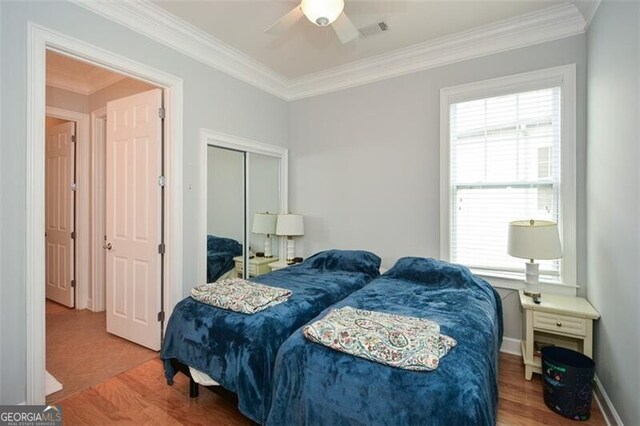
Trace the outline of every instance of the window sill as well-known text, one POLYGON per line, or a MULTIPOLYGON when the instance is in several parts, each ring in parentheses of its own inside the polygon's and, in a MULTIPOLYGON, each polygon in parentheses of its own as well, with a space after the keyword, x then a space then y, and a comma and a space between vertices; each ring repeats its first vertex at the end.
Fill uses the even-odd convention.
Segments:
MULTIPOLYGON (((471 272, 489 282, 494 287, 503 289, 520 290, 525 288, 524 279, 522 278, 515 278, 513 274, 491 273, 485 270, 475 270, 471 269, 471 272)), ((575 285, 541 281, 540 284, 540 291, 552 294, 575 296, 579 287, 575 285)))

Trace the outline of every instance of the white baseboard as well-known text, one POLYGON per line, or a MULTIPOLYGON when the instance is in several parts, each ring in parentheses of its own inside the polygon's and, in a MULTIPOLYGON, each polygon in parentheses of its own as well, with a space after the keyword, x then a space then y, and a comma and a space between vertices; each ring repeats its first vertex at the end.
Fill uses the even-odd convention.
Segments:
POLYGON ((522 355, 521 350, 521 340, 507 337, 503 337, 502 346, 501 344, 500 352, 521 356, 522 355))
POLYGON ((595 398, 599 406, 605 420, 609 426, 623 426, 623 423, 614 406, 608 395, 605 390, 598 376, 595 374, 595 385, 594 390, 595 398))

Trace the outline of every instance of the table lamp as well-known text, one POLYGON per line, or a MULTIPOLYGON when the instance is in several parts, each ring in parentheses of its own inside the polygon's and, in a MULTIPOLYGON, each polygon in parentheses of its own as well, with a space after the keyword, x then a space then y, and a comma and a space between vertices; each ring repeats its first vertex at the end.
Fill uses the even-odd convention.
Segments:
POLYGON ((525 279, 526 288, 524 294, 533 298, 535 303, 540 303, 541 294, 539 290, 539 264, 535 260, 545 260, 556 259, 562 257, 562 252, 557 223, 544 220, 535 220, 531 219, 514 221, 509 223, 508 244, 508 254, 516 258, 530 259, 526 262, 525 279))
POLYGON ((288 265, 294 262, 295 252, 293 236, 300 236, 304 235, 304 231, 303 216, 298 214, 282 214, 277 217, 276 235, 281 236, 287 236, 287 250, 286 261, 288 265))
POLYGON ((267 213, 255 213, 254 218, 252 232, 259 234, 265 234, 264 245, 264 258, 272 258, 272 244, 271 240, 270 235, 275 233, 276 229, 276 225, 277 215, 266 212, 267 213))

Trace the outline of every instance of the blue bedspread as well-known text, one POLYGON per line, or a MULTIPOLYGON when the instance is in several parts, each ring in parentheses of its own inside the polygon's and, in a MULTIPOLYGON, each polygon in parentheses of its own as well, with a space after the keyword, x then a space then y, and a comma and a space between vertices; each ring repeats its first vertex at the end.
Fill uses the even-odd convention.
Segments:
POLYGON ((471 274, 467 268, 431 259, 403 258, 388 272, 332 307, 349 306, 384 312, 427 318, 440 323, 442 333, 456 339, 458 344, 440 360, 439 368, 430 372, 416 372, 388 366, 341 353, 305 339, 299 329, 281 346, 274 369, 274 390, 267 425, 495 425, 498 395, 497 382, 499 346, 503 337, 501 298, 487 282, 471 274))
POLYGON ((298 328, 313 318, 325 308, 360 288, 379 275, 380 258, 370 252, 330 250, 316 254, 300 264, 254 278, 252 281, 290 289, 292 294, 288 301, 252 315, 243 314, 221 309, 187 298, 177 304, 168 323, 161 354, 165 367, 165 375, 171 384, 175 372, 171 365, 172 358, 206 373, 224 387, 236 393, 238 397, 240 411, 252 420, 261 423, 265 421, 271 399, 272 369, 280 345, 298 328))
POLYGON ((207 283, 214 282, 224 274, 234 268, 235 264, 233 257, 242 255, 243 249, 240 243, 232 239, 208 235, 207 240, 207 283))

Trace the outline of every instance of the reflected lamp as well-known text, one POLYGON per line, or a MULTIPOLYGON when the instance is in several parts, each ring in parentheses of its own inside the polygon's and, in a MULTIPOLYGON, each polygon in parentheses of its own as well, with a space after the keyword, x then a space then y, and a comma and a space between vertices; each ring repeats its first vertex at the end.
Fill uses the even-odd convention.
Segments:
POLYGON ((272 258, 272 244, 270 235, 275 233, 276 229, 276 225, 277 215, 266 212, 267 213, 256 213, 254 216, 252 232, 258 234, 265 234, 264 245, 264 254, 265 258, 272 258))

